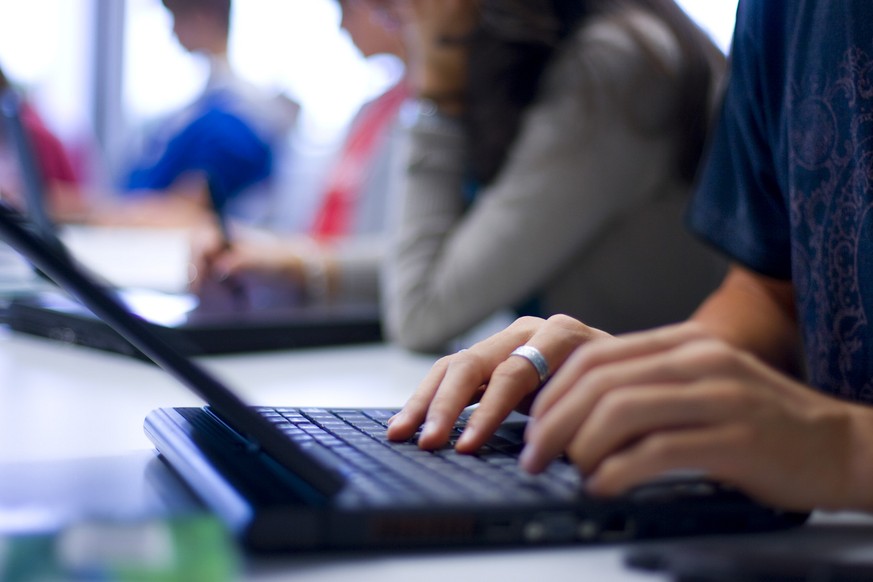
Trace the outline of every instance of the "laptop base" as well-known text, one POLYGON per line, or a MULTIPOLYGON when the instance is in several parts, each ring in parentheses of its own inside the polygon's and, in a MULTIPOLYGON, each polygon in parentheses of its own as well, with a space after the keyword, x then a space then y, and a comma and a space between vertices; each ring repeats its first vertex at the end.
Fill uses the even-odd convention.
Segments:
MULTIPOLYGON (((383 339, 378 309, 370 306, 343 306, 321 310, 288 308, 241 314, 193 314, 176 323, 162 324, 147 320, 149 327, 177 350, 188 356, 274 350, 335 345, 378 342, 383 339)), ((11 299, 4 313, 6 324, 14 331, 144 359, 148 359, 128 341, 79 303, 59 293, 47 292, 11 299)))
POLYGON ((611 543, 641 539, 758 532, 794 527, 803 523, 808 515, 783 512, 759 506, 740 493, 704 482, 680 482, 656 484, 639 488, 629 495, 609 500, 591 498, 580 492, 576 503, 514 507, 455 504, 437 504, 416 508, 356 507, 346 508, 303 488, 298 479, 263 454, 246 449, 242 438, 202 408, 168 408, 156 410, 146 420, 146 433, 169 464, 250 550, 261 551, 415 548, 611 543))

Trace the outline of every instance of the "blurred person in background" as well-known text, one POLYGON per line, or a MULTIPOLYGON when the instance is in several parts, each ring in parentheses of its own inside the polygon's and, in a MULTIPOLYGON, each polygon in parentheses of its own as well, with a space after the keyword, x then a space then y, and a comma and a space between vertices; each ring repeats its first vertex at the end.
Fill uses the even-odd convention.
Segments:
MULTIPOLYGON (((214 298, 217 285, 230 278, 239 281, 255 278, 262 284, 267 279, 274 288, 275 301, 282 303, 375 303, 379 301, 381 263, 384 255, 390 198, 393 153, 397 145, 398 117, 409 93, 406 79, 402 79, 377 97, 364 104, 351 122, 337 156, 329 166, 312 222, 305 231, 291 235, 234 227, 233 245, 227 246, 214 228, 203 230, 193 251, 198 274, 192 288, 214 298)), ((405 61, 405 49, 398 20, 388 6, 368 0, 339 0, 342 16, 340 25, 364 57, 388 54, 405 61)))
MULTIPOLYGON (((79 216, 85 210, 84 197, 79 186, 80 182, 76 173, 69 154, 64 144, 46 125, 23 91, 16 87, 0 68, 0 96, 4 107, 12 107, 20 112, 20 118, 44 185, 46 189, 48 213, 59 219, 79 216)), ((10 129, 4 122, 0 136, 0 189, 3 195, 10 198, 16 205, 21 206, 24 186, 20 166, 20 158, 10 129)))
MULTIPOLYGON (((740 0, 731 52, 731 72, 718 122, 689 212, 689 227, 730 258, 731 266, 723 281, 685 323, 614 337, 570 317, 524 318, 469 349, 440 359, 388 429, 389 438, 403 441, 414 436, 423 423, 418 445, 427 449, 445 446, 459 413, 473 401, 480 401, 454 446, 463 453, 475 453, 514 407, 530 414, 520 468, 538 474, 558 455, 566 455, 585 477, 585 492, 595 496, 619 495, 666 475, 689 472, 743 491, 764 504, 795 511, 873 511, 873 328, 869 314, 873 309, 873 222, 871 218, 873 139, 871 83, 873 6, 868 0, 833 0, 829 2, 774 2, 770 0, 740 0)), ((647 297, 648 285, 636 291, 647 297)), ((686 279, 671 282, 681 288, 686 279)))
POLYGON ((229 65, 227 53, 231 11, 231 0, 161 0, 173 18, 173 31, 182 47, 190 53, 201 55, 209 61, 210 73, 205 89, 193 103, 161 123, 147 138, 142 152, 130 164, 118 203, 95 209, 92 218, 94 222, 158 226, 189 226, 211 221, 214 210, 226 218, 233 215, 249 220, 258 220, 268 204, 270 178, 273 174, 275 154, 293 125, 300 107, 282 95, 271 95, 240 78, 229 65))
POLYGON ((414 350, 440 351, 494 314, 507 309, 520 315, 570 314, 612 333, 650 327, 684 319, 720 280, 727 264, 684 229, 683 218, 725 67, 725 56, 672 0, 396 0, 408 42, 410 83, 421 105, 410 127, 408 160, 399 208, 398 231, 385 263, 383 302, 388 337, 414 350))

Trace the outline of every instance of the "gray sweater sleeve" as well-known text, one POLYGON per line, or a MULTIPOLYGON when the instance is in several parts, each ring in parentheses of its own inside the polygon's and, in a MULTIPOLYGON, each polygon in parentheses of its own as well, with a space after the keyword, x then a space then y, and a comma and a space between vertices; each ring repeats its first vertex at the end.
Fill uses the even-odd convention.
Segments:
MULTIPOLYGON (((539 100, 528 110, 518 137, 498 178, 478 193, 475 203, 466 209, 462 193, 467 148, 461 127, 448 123, 416 123, 411 130, 398 229, 385 265, 383 298, 387 333, 392 339, 411 349, 435 350, 495 312, 518 304, 545 286, 623 215, 674 182, 675 131, 644 131, 641 126, 664 117, 675 101, 674 88, 664 84, 665 72, 655 72, 642 47, 625 28, 610 20, 589 23, 549 68, 539 100), (643 114, 629 120, 628 110, 643 114)), ((651 21, 642 24, 663 36, 661 23, 651 21)), ((664 51, 675 48, 669 38, 664 51)))

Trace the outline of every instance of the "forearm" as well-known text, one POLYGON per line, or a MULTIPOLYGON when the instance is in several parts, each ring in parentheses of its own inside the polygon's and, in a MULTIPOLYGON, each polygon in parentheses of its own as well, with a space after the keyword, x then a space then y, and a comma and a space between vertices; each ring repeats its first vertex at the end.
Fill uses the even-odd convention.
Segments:
POLYGON ((851 405, 850 415, 850 439, 847 449, 849 472, 845 479, 847 489, 845 493, 846 501, 840 508, 859 509, 869 512, 873 512, 873 455, 873 407, 865 405, 851 405))
POLYGON ((791 283, 765 277, 734 264, 721 285, 701 306, 692 316, 693 320, 703 325, 708 331, 730 343, 757 356, 772 365, 796 376, 801 368, 800 359, 800 341, 794 306, 794 293, 791 283))
POLYGON ((441 330, 448 323, 444 318, 436 326, 430 314, 438 310, 431 307, 436 302, 435 275, 443 255, 447 237, 464 212, 464 202, 462 193, 464 177, 463 160, 466 156, 466 140, 459 122, 441 126, 413 127, 410 134, 408 158, 397 230, 384 266, 384 300, 387 332, 394 340, 407 347, 430 350, 436 349, 447 333, 441 330))

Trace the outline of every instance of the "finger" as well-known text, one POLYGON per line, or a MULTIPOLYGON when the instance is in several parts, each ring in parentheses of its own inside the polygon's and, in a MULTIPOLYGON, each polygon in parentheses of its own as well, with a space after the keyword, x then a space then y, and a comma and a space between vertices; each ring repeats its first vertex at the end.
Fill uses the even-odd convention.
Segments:
POLYGON ((605 459, 586 481, 586 490, 593 495, 610 496, 622 494, 632 488, 677 472, 702 475, 719 482, 741 487, 751 481, 743 468, 748 466, 742 459, 749 456, 748 446, 738 446, 739 442, 748 445, 745 439, 738 438, 739 430, 736 425, 718 425, 712 426, 655 433, 605 459))
POLYGON ((699 325, 693 324, 680 324, 673 326, 668 326, 649 331, 623 335, 615 338, 621 341, 593 341, 578 350, 556 374, 538 397, 531 411, 532 416, 537 417, 542 416, 572 388, 575 382, 591 370, 608 363, 628 361, 644 356, 663 352, 692 341, 708 337, 699 325))
POLYGON ((690 385, 684 384, 633 386, 611 391, 601 398, 587 420, 571 439, 566 451, 584 474, 593 473, 603 460, 635 442, 655 432, 718 424, 743 412, 742 407, 748 400, 738 397, 731 385, 718 382, 704 385, 690 385))
MULTIPOLYGON (((540 380, 538 372, 532 363, 521 357, 508 357, 498 364, 491 375, 487 389, 482 397, 480 404, 471 416, 463 433, 456 446, 460 452, 472 452, 480 448, 512 410, 516 408, 540 388, 540 380)), ((543 323, 531 337, 521 344, 536 348, 543 356, 551 370, 562 365, 572 351, 591 337, 602 333, 566 316, 553 316, 543 323)), ((502 348, 511 352, 516 347, 507 342, 502 348)))
POLYGON ((461 412, 480 392, 497 366, 519 342, 524 342, 543 321, 537 318, 519 318, 504 330, 480 342, 468 349, 439 360, 424 379, 416 392, 393 421, 389 437, 408 438, 424 423, 419 445, 425 448, 436 448, 444 445, 454 424, 461 412))
POLYGON ((426 414, 434 395, 441 384, 452 356, 446 356, 436 362, 422 380, 414 393, 407 401, 402 409, 389 420, 387 435, 390 440, 400 441, 410 439, 420 427, 424 421, 426 414))
MULTIPOLYGON (((560 391, 561 400, 556 400, 548 407, 540 405, 539 399, 534 405, 534 421, 528 425, 526 432, 527 445, 521 459, 524 467, 531 472, 540 472, 553 459, 564 451, 573 437, 589 421, 589 416, 604 396, 615 390, 631 386, 677 383, 685 383, 703 378, 715 378, 722 374, 736 374, 738 369, 745 365, 746 355, 731 349, 719 342, 709 339, 682 344, 663 352, 655 352, 627 360, 609 361, 589 370, 584 354, 575 354, 572 363, 564 368, 577 375, 554 379, 561 383, 555 392, 560 391)), ((624 340, 602 343, 614 344, 624 340)))
POLYGON ((457 420, 465 408, 471 404, 481 391, 482 387, 488 380, 489 371, 487 365, 482 361, 481 357, 467 351, 456 354, 446 371, 442 384, 434 395, 427 410, 425 421, 418 442, 421 448, 430 449, 439 448, 447 443, 457 420))
POLYGON ((442 446, 447 442, 453 426, 463 410, 470 404, 474 397, 478 398, 483 385, 490 387, 491 379, 496 369, 508 356, 509 352, 532 336, 543 322, 540 318, 520 318, 500 333, 496 334, 453 356, 449 363, 442 381, 429 406, 419 442, 423 448, 436 448, 442 446))
POLYGON ((588 422, 588 417, 602 397, 611 391, 627 385, 628 377, 636 380, 633 385, 656 382, 644 372, 651 366, 640 360, 603 365, 588 372, 582 372, 588 367, 581 349, 576 351, 546 388, 554 395, 560 395, 550 406, 541 406, 540 401, 546 394, 540 394, 532 409, 532 419, 525 432, 526 445, 520 459, 521 465, 531 473, 539 473, 555 458, 565 451, 574 435, 588 422), (631 366, 635 370, 626 370, 631 366))

